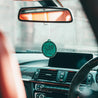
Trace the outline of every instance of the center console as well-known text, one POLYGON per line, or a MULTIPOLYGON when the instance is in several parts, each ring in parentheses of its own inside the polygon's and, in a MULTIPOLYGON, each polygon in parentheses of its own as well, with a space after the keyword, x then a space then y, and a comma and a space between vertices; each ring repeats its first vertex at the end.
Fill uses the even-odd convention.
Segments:
MULTIPOLYGON (((32 79, 27 81, 25 80, 24 79, 25 83, 26 91, 28 91, 29 88, 31 91, 32 98, 67 98, 69 89, 72 79, 76 73, 77 71, 78 70, 73 70, 73 71, 57 68, 37 68, 36 71, 32 77, 32 79), (29 85, 32 85, 30 86, 26 85, 27 82, 29 82, 29 85), (31 87, 33 88, 30 88, 31 87)), ((80 88, 81 90, 84 86, 85 88, 85 85, 91 85, 92 81, 93 81, 92 79, 93 77, 91 73, 89 73, 86 79, 81 83, 80 88)), ((30 95, 30 92, 29 93, 30 95)))

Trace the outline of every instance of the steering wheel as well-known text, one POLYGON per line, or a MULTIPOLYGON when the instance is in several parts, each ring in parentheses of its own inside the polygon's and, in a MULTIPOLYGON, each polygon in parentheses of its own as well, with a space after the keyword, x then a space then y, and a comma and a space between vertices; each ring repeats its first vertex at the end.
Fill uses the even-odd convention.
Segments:
POLYGON ((95 87, 97 90, 96 91, 94 90, 90 87, 91 88, 88 87, 83 90, 85 91, 80 91, 79 88, 80 83, 86 78, 91 69, 97 66, 98 64, 98 57, 94 58, 89 61, 85 64, 84 64, 82 68, 81 66, 81 68, 76 74, 72 80, 70 87, 69 94, 68 93, 68 98, 98 98, 98 87, 98 83, 96 83, 97 85, 95 87))

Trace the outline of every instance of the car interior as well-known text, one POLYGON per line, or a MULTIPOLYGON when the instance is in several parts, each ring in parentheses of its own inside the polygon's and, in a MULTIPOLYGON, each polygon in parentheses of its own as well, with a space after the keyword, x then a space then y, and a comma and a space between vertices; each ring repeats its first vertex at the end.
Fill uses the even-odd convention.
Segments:
POLYGON ((98 98, 98 0, 11 0, 5 1, 7 0, 1 0, 0 3, 1 8, 0 9, 1 14, 0 17, 0 98, 98 98))

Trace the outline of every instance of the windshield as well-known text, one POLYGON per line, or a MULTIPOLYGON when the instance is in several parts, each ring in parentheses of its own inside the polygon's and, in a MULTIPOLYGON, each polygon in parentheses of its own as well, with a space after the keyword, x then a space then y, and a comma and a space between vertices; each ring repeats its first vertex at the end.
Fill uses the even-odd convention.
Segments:
POLYGON ((0 15, 0 29, 4 31, 6 36, 10 39, 15 48, 16 51, 19 52, 25 51, 26 52, 42 52, 42 47, 43 43, 49 39, 56 44, 58 53, 59 52, 89 52, 96 53, 98 52, 98 48, 93 31, 87 18, 83 10, 80 2, 78 1, 80 0, 60 0, 63 6, 71 10, 73 18, 73 22, 71 23, 40 23, 22 22, 18 20, 18 12, 20 8, 25 7, 29 7, 42 6, 39 2, 19 1, 17 1, 7 0, 5 4, 4 0, 0 3, 0 4, 1 5, 0 10, 1 14, 0 15))

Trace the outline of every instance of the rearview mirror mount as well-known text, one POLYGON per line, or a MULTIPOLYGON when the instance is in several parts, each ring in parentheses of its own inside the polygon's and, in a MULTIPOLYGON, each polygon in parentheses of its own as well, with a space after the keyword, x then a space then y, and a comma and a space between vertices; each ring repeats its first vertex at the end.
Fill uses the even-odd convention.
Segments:
POLYGON ((69 23, 73 21, 72 15, 70 11, 69 10, 65 8, 51 7, 27 7, 25 8, 21 8, 18 15, 18 19, 21 21, 32 22, 38 22, 53 23, 69 23))

